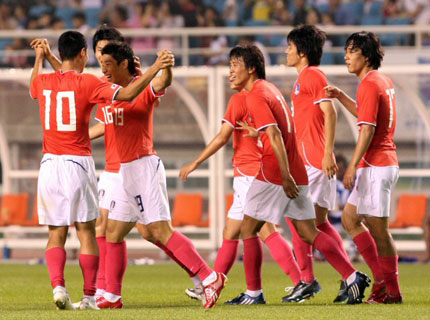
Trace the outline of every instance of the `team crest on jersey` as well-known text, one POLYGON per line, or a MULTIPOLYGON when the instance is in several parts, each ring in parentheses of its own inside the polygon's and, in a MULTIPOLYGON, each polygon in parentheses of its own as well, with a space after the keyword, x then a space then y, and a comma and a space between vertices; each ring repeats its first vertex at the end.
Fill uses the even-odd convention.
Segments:
POLYGON ((119 86, 117 84, 112 84, 111 89, 115 89, 119 86))
POLYGON ((294 90, 294 94, 297 96, 299 94, 300 90, 300 85, 301 84, 297 83, 294 90))

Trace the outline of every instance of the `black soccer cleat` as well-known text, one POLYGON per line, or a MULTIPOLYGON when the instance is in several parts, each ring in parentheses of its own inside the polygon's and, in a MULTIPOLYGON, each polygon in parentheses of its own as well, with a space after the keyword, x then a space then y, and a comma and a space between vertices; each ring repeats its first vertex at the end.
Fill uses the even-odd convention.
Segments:
POLYGON ((347 284, 345 280, 341 280, 340 288, 338 294, 334 300, 332 301, 335 303, 345 303, 348 298, 347 284))
POLYGON ((262 304, 266 304, 266 301, 264 296, 262 292, 258 297, 252 297, 247 294, 243 293, 240 294, 240 295, 233 299, 225 302, 226 305, 243 305, 262 304))
POLYGON ((365 274, 358 271, 356 271, 356 278, 351 284, 347 286, 348 297, 347 304, 361 304, 364 297, 364 292, 366 288, 370 285, 371 281, 369 277, 365 274))
POLYGON ((282 302, 286 303, 290 303, 294 302, 299 303, 303 302, 303 301, 312 297, 321 291, 321 287, 316 278, 312 283, 308 284, 302 281, 299 282, 294 288, 291 294, 287 295, 282 298, 282 302))

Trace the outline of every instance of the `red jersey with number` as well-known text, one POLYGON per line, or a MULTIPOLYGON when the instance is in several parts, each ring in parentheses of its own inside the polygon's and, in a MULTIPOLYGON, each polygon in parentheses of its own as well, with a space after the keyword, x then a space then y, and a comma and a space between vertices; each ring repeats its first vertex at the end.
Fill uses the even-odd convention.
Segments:
POLYGON ((159 97, 163 96, 164 92, 157 94, 154 91, 151 83, 131 102, 125 102, 115 101, 112 106, 114 109, 114 114, 118 116, 121 114, 122 118, 115 123, 115 136, 118 154, 121 163, 127 163, 145 156, 156 154, 153 144, 153 113, 159 97))
MULTIPOLYGON (((232 159, 234 172, 235 177, 246 175, 247 176, 256 176, 261 168, 262 152, 262 145, 260 140, 256 138, 244 137, 242 136, 247 132, 242 130, 233 130, 233 146, 234 154, 232 159)), ((229 124, 233 129, 237 128, 237 121, 247 121, 250 126, 255 127, 255 124, 249 114, 246 104, 246 97, 248 93, 246 90, 233 95, 230 99, 227 110, 222 121, 229 124)))
MULTIPOLYGON (((276 125, 281 132, 287 155, 289 166, 289 170, 297 185, 308 185, 308 177, 304 165, 297 148, 294 123, 288 106, 280 91, 270 82, 263 80, 257 80, 254 84, 252 89, 247 96, 246 101, 250 115, 255 123, 257 130, 261 131, 269 126, 276 125)), ((274 153, 267 135, 262 135, 263 147, 262 169, 256 179, 282 185, 282 180, 277 159, 274 153)))
POLYGON ((382 74, 375 69, 366 75, 362 80, 358 88, 357 95, 357 110, 358 112, 357 125, 361 126, 363 124, 371 125, 375 127, 374 135, 369 146, 358 167, 381 166, 398 166, 398 161, 396 151, 396 146, 394 143, 394 138, 396 123, 396 116, 395 93, 393 84, 390 78, 382 74))
POLYGON ((292 114, 294 118, 294 122, 296 127, 296 137, 300 154, 305 164, 322 170, 322 160, 324 156, 325 142, 325 121, 324 114, 320 107, 320 103, 324 101, 332 101, 326 97, 324 89, 328 84, 325 74, 316 66, 308 66, 303 69, 296 80, 291 96, 292 105, 292 114))
POLYGON ((105 171, 117 173, 120 168, 120 161, 119 156, 117 151, 117 147, 115 137, 115 133, 114 124, 122 123, 123 119, 123 113, 117 114, 118 110, 113 108, 111 104, 107 105, 99 105, 96 115, 96 120, 104 124, 105 128, 104 138, 105 144, 105 158, 106 160, 105 171))
POLYGON ((43 153, 50 153, 60 155, 79 155, 86 156, 91 155, 91 145, 89 137, 89 122, 92 109, 95 104, 113 100, 116 94, 121 87, 110 83, 105 82, 94 76, 89 74, 80 74, 75 71, 62 72, 61 70, 54 73, 38 75, 34 80, 30 89, 30 94, 33 99, 39 99, 40 114, 43 130, 43 153))

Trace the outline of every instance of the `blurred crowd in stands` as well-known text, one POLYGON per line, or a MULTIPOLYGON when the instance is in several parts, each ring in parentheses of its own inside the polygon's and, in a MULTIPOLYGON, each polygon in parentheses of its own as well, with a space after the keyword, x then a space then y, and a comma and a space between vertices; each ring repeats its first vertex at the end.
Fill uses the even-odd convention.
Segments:
MULTIPOLYGON (((83 32, 103 24, 119 28, 160 28, 167 29, 183 27, 252 26, 290 26, 306 23, 324 26, 335 25, 385 25, 430 24, 430 0, 0 0, 0 30, 39 30, 50 29, 57 30, 73 28, 83 32)), ((211 52, 193 58, 192 64, 204 64, 213 65, 226 63, 225 48, 241 41, 251 40, 262 46, 274 47, 284 45, 285 36, 274 36, 247 37, 215 36, 190 37, 190 48, 208 48, 211 52)), ((28 49, 28 39, 10 39, 0 38, 0 50, 7 50, 0 57, 0 66, 25 67, 32 66, 31 57, 23 55, 13 55, 14 51, 28 49)), ((131 38, 130 42, 136 53, 153 52, 160 48, 175 49, 181 47, 180 37, 146 37, 131 38)), ((392 34, 382 38, 384 45, 403 45, 412 44, 413 36, 392 34)), ((343 46, 344 36, 329 37, 328 45, 343 46)), ((266 55, 268 61, 275 56, 266 55)))

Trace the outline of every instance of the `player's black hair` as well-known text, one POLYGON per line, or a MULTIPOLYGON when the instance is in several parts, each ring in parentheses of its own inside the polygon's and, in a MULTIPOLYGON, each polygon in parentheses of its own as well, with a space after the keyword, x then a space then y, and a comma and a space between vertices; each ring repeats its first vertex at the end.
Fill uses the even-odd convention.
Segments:
POLYGON ((326 39, 326 34, 324 32, 313 25, 300 25, 292 30, 287 37, 287 41, 293 43, 297 48, 298 54, 303 54, 307 57, 309 66, 315 66, 320 65, 323 51, 323 47, 326 39))
POLYGON ((112 27, 108 27, 107 25, 103 25, 96 31, 93 37, 93 48, 94 52, 96 51, 96 47, 98 42, 104 40, 112 41, 125 42, 125 40, 121 33, 116 29, 112 27))
POLYGON ((117 63, 118 64, 125 60, 128 60, 128 70, 131 75, 133 75, 136 73, 136 69, 134 63, 134 55, 133 51, 129 45, 123 42, 114 42, 107 44, 102 50, 102 55, 107 54, 113 57, 117 63))
POLYGON ((231 60, 234 58, 242 58, 247 69, 254 68, 259 79, 266 79, 265 68, 265 64, 264 57, 261 51, 257 46, 253 45, 246 45, 244 46, 236 46, 230 51, 229 58, 231 60))
POLYGON ((374 33, 365 31, 354 33, 349 36, 346 41, 344 49, 350 48, 351 49, 361 49, 362 54, 368 61, 368 66, 369 66, 376 70, 380 67, 384 55, 384 51, 382 47, 379 39, 374 33))
POLYGON ((72 60, 80 53, 83 48, 87 49, 87 43, 85 38, 81 32, 75 31, 65 31, 60 37, 58 41, 58 48, 61 60, 72 60))

